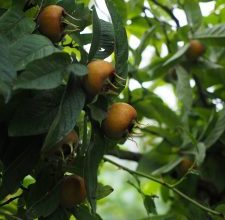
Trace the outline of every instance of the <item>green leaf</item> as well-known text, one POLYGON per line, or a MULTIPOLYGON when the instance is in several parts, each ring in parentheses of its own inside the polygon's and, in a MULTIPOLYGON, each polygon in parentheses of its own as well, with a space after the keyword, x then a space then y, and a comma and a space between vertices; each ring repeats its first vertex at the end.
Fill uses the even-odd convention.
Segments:
POLYGON ((186 44, 186 45, 180 48, 177 52, 164 62, 163 66, 165 67, 166 66, 175 65, 173 64, 178 63, 183 56, 185 54, 189 47, 189 44, 186 44))
POLYGON ((4 96, 6 103, 10 98, 11 96, 12 84, 16 77, 16 73, 17 74, 15 69, 11 62, 11 58, 9 48, 8 42, 4 39, 0 37, 0 94, 4 96))
POLYGON ((139 162, 138 167, 138 171, 150 174, 161 175, 159 174, 167 173, 170 171, 179 164, 181 160, 178 156, 173 154, 174 153, 169 154, 167 153, 163 153, 156 150, 152 150, 147 154, 143 155, 143 156, 139 162))
POLYGON ((99 183, 97 187, 96 194, 96 199, 99 200, 106 197, 112 193, 113 192, 113 188, 112 187, 108 185, 104 185, 99 183))
POLYGON ((63 94, 64 87, 60 87, 55 89, 51 90, 38 92, 38 94, 31 98, 26 99, 18 105, 12 118, 9 124, 9 136, 25 136, 41 134, 46 133, 50 127, 57 114, 58 109, 60 104, 60 100, 63 94))
POLYGON ((128 77, 127 76, 128 70, 128 45, 126 32, 124 26, 123 28, 123 23, 121 18, 117 10, 113 4, 113 1, 109 0, 106 0, 106 4, 110 14, 112 20, 114 31, 115 53, 115 63, 116 73, 120 76, 124 78, 128 77))
POLYGON ((65 220, 70 219, 70 213, 66 211, 68 210, 63 209, 61 207, 59 208, 49 216, 44 219, 47 220, 65 220))
POLYGON ((203 163, 206 156, 206 147, 204 143, 198 143, 197 146, 197 148, 195 152, 195 156, 196 162, 198 167, 203 163))
POLYGON ((157 169, 152 172, 153 175, 158 175, 170 172, 172 170, 182 161, 182 158, 174 158, 173 160, 169 161, 164 165, 161 167, 157 169))
POLYGON ((36 60, 35 60, 27 65, 25 71, 22 72, 18 77, 14 85, 14 89, 21 89, 19 88, 28 89, 51 89, 56 87, 63 83, 62 82, 62 81, 66 72, 66 69, 71 62, 70 60, 70 56, 68 54, 64 53, 56 53, 42 59, 36 60))
POLYGON ((15 7, 13 7, 9 9, 0 17, 0 34, 10 41, 13 42, 27 34, 31 34, 33 31, 35 27, 35 22, 30 18, 26 17, 24 12, 22 12, 19 8, 15 7))
POLYGON ((24 177, 30 173, 36 164, 39 158, 39 155, 41 143, 41 138, 37 136, 37 137, 24 138, 16 139, 11 145, 7 146, 9 153, 8 157, 12 157, 13 151, 15 151, 16 153, 15 146, 16 148, 20 147, 20 153, 17 154, 15 158, 5 169, 3 173, 3 177, 2 184, 0 187, 0 200, 4 198, 5 196, 9 194, 13 194, 19 186, 24 177), (25 145, 25 149, 23 148, 25 145))
POLYGON ((93 59, 104 59, 110 55, 111 55, 114 49, 114 35, 113 28, 112 24, 101 19, 99 19, 96 11, 94 7, 93 12, 93 34, 92 39, 91 46, 88 58, 89 61, 93 59))
POLYGON ((39 200, 35 203, 27 210, 26 214, 27 218, 31 220, 37 218, 42 217, 46 217, 53 213, 57 208, 59 204, 60 200, 60 183, 58 183, 51 191, 47 193, 39 200))
POLYGON ((157 214, 156 210, 155 201, 154 203, 154 198, 153 196, 145 195, 144 198, 144 205, 148 214, 157 214))
POLYGON ((88 60, 91 61, 94 57, 95 54, 99 48, 100 42, 101 28, 100 21, 98 17, 97 12, 94 6, 93 9, 93 21, 92 19, 93 25, 93 32, 91 46, 88 57, 88 60))
POLYGON ((103 20, 100 19, 101 31, 99 46, 98 50, 97 50, 95 55, 94 58, 97 59, 104 59, 111 55, 113 53, 114 49, 114 33, 112 24, 103 20))
POLYGON ((211 45, 215 45, 224 46, 225 34, 225 24, 219 24, 217 25, 213 25, 215 26, 205 29, 201 30, 195 33, 194 37, 201 40, 201 39, 207 41, 205 42, 209 42, 211 45))
POLYGON ((87 66, 77 63, 73 63, 73 64, 68 65, 67 70, 69 73, 72 73, 77 76, 83 76, 87 74, 88 70, 87 71, 87 66))
MULTIPOLYGON (((215 210, 219 212, 221 212, 225 217, 225 204, 221 204, 217 206, 215 210)), ((215 220, 221 220, 222 218, 221 217, 213 216, 212 215, 212 219, 215 220)))
POLYGON ((170 128, 176 128, 181 123, 179 118, 174 111, 171 110, 157 95, 152 92, 151 92, 147 90, 137 89, 132 91, 132 95, 133 99, 132 104, 136 109, 139 114, 140 118, 142 116, 152 119, 156 119, 159 123, 163 123, 165 124, 170 128))
POLYGON ((183 103, 185 111, 189 112, 192 107, 193 98, 192 97, 192 90, 190 84, 190 78, 187 71, 182 67, 180 66, 176 66, 175 68, 178 79, 176 91, 178 97, 181 102, 183 103))
POLYGON ((77 220, 102 220, 102 219, 98 214, 94 214, 90 212, 89 208, 86 206, 82 205, 76 208, 75 209, 73 212, 73 213, 75 216, 77 220))
POLYGON ((135 61, 136 64, 139 65, 142 59, 142 55, 141 57, 143 51, 145 50, 149 43, 150 39, 153 35, 156 28, 156 26, 153 26, 153 27, 145 31, 145 32, 142 37, 141 37, 139 46, 138 47, 135 51, 134 57, 135 61))
POLYGON ((218 113, 218 118, 214 126, 211 130, 207 136, 203 141, 207 149, 208 148, 210 147, 218 140, 225 130, 225 109, 223 106, 223 109, 219 112, 218 113))
POLYGON ((73 129, 80 114, 84 106, 85 102, 85 95, 83 89, 82 91, 80 80, 73 74, 71 74, 65 91, 60 104, 57 114, 56 118, 54 120, 46 137, 42 151, 47 151, 51 149, 58 142, 63 139, 63 137, 73 129))
POLYGON ((37 59, 39 59, 52 54, 53 53, 59 51, 53 45, 51 41, 45 37, 40 35, 36 35, 32 34, 34 35, 26 35, 16 41, 12 44, 10 46, 10 52, 12 59, 12 61, 15 66, 17 70, 21 70, 25 68, 28 63, 37 59))
POLYGON ((199 1, 195 0, 190 1, 186 0, 185 1, 183 6, 186 14, 186 15, 189 25, 194 27, 197 28, 200 24, 202 20, 202 16, 201 11, 199 4, 199 1))
POLYGON ((92 132, 94 132, 90 141, 86 155, 85 162, 85 171, 84 169, 85 175, 85 179, 87 190, 87 196, 91 206, 93 213, 97 212, 96 211, 96 202, 97 194, 96 196, 97 188, 97 178, 98 168, 101 161, 105 152, 105 149, 106 145, 105 140, 102 136, 102 132, 98 126, 93 125, 91 126, 95 126, 92 128, 92 132))

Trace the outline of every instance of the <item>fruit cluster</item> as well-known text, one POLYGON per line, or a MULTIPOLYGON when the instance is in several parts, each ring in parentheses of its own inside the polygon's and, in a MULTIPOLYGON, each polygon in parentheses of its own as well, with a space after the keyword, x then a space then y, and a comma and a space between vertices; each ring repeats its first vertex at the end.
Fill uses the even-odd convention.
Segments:
MULTIPOLYGON (((93 102, 94 98, 101 94, 117 93, 119 88, 118 85, 122 85, 121 81, 126 81, 126 80, 117 75, 114 66, 109 62, 102 60, 91 60, 87 66, 87 73, 82 80, 82 85, 86 95, 87 104, 93 102)), ((131 105, 121 102, 116 102, 109 106, 106 116, 102 123, 101 127, 104 134, 110 139, 119 140, 128 137, 132 130, 137 119, 137 112, 131 105)), ((66 25, 70 24, 66 18, 67 16, 72 17, 64 9, 63 7, 56 5, 49 5, 41 10, 37 19, 37 24, 39 32, 50 39, 54 43, 60 42, 66 33, 65 29, 66 25)), ((86 197, 86 191, 84 179, 77 175, 71 175, 63 178, 61 186, 60 202, 62 207, 66 208, 70 208, 84 201, 86 197)), ((67 161, 70 156, 76 157, 76 149, 79 142, 78 134, 73 129, 55 146, 53 151, 50 152, 46 155, 54 155, 64 159, 62 161, 67 161)))

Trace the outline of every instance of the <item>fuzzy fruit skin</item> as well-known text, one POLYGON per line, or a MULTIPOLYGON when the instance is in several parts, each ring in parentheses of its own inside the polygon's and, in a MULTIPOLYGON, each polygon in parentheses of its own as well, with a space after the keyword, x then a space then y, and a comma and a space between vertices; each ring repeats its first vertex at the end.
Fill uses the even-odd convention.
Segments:
POLYGON ((61 142, 63 144, 74 144, 78 143, 79 139, 77 132, 74 130, 71 131, 65 136, 61 142))
POLYGON ((64 27, 65 29, 65 24, 62 23, 62 18, 64 17, 65 13, 65 11, 63 7, 56 5, 49 5, 42 10, 39 15, 37 21, 39 27, 38 28, 41 34, 42 34, 46 36, 53 42, 58 42, 62 39, 63 35, 64 27))
POLYGON ((203 44, 198 40, 191 40, 190 43, 190 45, 186 53, 186 55, 189 60, 194 60, 192 61, 196 60, 205 53, 205 48, 203 44))
POLYGON ((92 96, 92 97, 100 93, 103 89, 107 79, 109 79, 114 76, 115 70, 114 66, 109 62, 102 60, 96 60, 92 61, 87 65, 88 71, 87 75, 84 77, 83 84, 84 88, 88 95, 92 96))
MULTIPOLYGON (((193 166, 194 162, 193 160, 188 157, 184 157, 182 161, 180 162, 179 167, 179 171, 180 175, 185 175, 192 166, 193 166)), ((193 168, 196 168, 195 164, 193 168)))
POLYGON ((111 105, 108 110, 105 120, 103 122, 103 128, 104 132, 109 138, 114 139, 120 139, 127 136, 130 132, 132 128, 137 117, 137 113, 135 109, 130 105, 126 103, 119 102, 111 105))
POLYGON ((60 203, 62 207, 67 208, 71 208, 76 205, 82 203, 86 198, 86 192, 85 183, 83 178, 77 175, 73 175, 65 177, 64 176, 64 180, 62 182, 60 194, 60 203))
POLYGON ((73 130, 71 131, 59 142, 50 150, 47 152, 46 153, 47 156, 50 156, 54 154, 58 154, 60 151, 60 149, 67 150, 68 152, 68 148, 70 151, 70 147, 67 145, 74 145, 74 146, 78 145, 79 141, 79 139, 78 135, 76 131, 73 130))

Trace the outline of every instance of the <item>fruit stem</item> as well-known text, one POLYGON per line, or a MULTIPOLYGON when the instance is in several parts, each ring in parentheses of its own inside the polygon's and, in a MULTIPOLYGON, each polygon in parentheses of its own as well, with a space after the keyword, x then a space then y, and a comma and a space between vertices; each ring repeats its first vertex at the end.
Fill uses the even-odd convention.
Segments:
POLYGON ((72 19, 73 20, 78 21, 82 20, 77 18, 76 18, 69 14, 70 13, 65 12, 65 15, 72 19))
POLYGON ((123 87, 127 86, 125 85, 127 84, 123 84, 117 80, 115 80, 117 84, 118 84, 123 87))
POLYGON ((62 23, 67 24, 69 26, 73 27, 77 30, 79 30, 77 25, 74 24, 69 21, 63 17, 62 19, 62 23))
POLYGON ((116 86, 108 79, 106 81, 107 85, 108 84, 114 88, 114 89, 118 90, 120 88, 116 86))
POLYGON ((115 76, 119 79, 123 81, 126 81, 127 79, 119 76, 118 74, 114 73, 115 76))
POLYGON ((212 209, 203 205, 197 201, 188 196, 168 183, 164 182, 157 178, 153 176, 149 175, 136 171, 130 169, 108 158, 104 157, 104 160, 124 170, 133 175, 134 175, 146 178, 160 184, 161 185, 169 189, 184 199, 188 201, 199 208, 208 213, 212 215, 222 217, 220 218, 225 219, 225 215, 222 213, 218 211, 212 209))

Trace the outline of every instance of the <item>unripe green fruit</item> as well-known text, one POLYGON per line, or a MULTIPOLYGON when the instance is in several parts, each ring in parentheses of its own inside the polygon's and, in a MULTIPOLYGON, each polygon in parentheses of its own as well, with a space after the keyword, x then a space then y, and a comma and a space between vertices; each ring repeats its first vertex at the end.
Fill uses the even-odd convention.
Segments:
POLYGON ((60 203, 62 207, 67 208, 72 208, 72 207, 85 201, 86 197, 86 192, 85 183, 83 178, 77 175, 72 175, 64 178, 63 182, 62 180, 60 195, 60 203))
POLYGON ((65 26, 66 25, 62 22, 65 15, 65 11, 63 7, 56 5, 50 5, 41 10, 37 20, 38 28, 39 32, 49 38, 52 42, 58 42, 62 39, 64 32, 65 26))
POLYGON ((120 103, 115 103, 110 106, 107 113, 105 120, 103 122, 103 128, 104 132, 109 138, 116 139, 120 139, 126 137, 131 131, 137 118, 137 113, 135 109, 130 105, 126 103, 118 102, 120 103))

